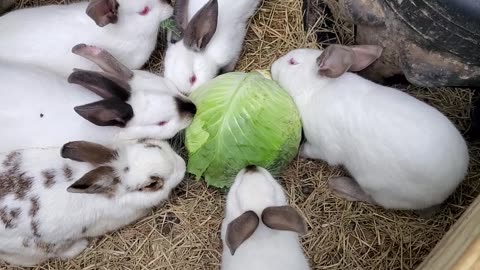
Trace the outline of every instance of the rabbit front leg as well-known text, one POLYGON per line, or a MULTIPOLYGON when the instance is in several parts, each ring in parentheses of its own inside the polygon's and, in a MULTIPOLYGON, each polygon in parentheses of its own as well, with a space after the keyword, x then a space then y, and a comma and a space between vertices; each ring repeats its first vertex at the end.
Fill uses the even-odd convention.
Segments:
POLYGON ((343 177, 333 177, 328 180, 328 186, 331 191, 338 196, 349 201, 359 201, 364 202, 375 205, 376 204, 372 198, 362 190, 360 186, 353 178, 347 177, 341 176, 343 177))

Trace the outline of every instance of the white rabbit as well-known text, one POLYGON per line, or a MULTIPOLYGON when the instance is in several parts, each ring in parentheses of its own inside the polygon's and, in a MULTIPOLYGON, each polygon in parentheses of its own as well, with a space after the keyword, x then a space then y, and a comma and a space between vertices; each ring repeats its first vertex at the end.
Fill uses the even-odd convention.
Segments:
POLYGON ((69 142, 62 147, 24 150, 1 154, 0 187, 0 260, 16 265, 31 266, 44 262, 50 258, 71 259, 80 254, 88 245, 87 237, 96 237, 118 229, 131 223, 146 215, 152 208, 168 198, 171 191, 183 180, 186 168, 185 161, 173 151, 169 144, 163 141, 142 139, 118 142, 111 148, 98 144, 84 141, 69 142))
POLYGON ((85 43, 101 47, 109 51, 130 69, 139 69, 148 60, 156 45, 160 22, 170 17, 173 13, 173 8, 167 0, 92 0, 65 5, 52 5, 15 10, 0 17, 0 61, 33 64, 49 69, 65 77, 69 75, 73 68, 92 69, 96 68, 92 63, 76 55, 69 53, 74 44, 85 43))
POLYGON ((180 37, 170 32, 169 44, 165 56, 165 77, 173 81, 182 93, 189 94, 198 87, 221 73, 230 72, 234 70, 241 53, 247 29, 247 22, 254 13, 260 1, 256 0, 198 0, 194 1, 184 0, 177 0, 175 4, 174 17, 180 32, 180 37))
POLYGON ((329 179, 329 186, 332 191, 347 200, 368 202, 389 209, 417 210, 419 214, 426 216, 434 214, 441 204, 456 188, 466 175, 468 169, 469 157, 467 146, 463 137, 449 119, 434 108, 399 90, 377 84, 348 71, 361 71, 381 56, 382 48, 374 45, 345 46, 339 45, 331 45, 323 51, 314 49, 296 49, 276 60, 271 67, 272 77, 292 96, 298 107, 301 117, 306 140, 300 151, 302 157, 325 160, 331 165, 344 165, 352 177, 338 177, 329 179))
POLYGON ((223 243, 223 250, 221 270, 293 270, 305 270, 310 269, 308 261, 303 252, 298 235, 306 233, 307 228, 303 219, 295 209, 287 205, 287 200, 282 188, 266 169, 254 166, 249 166, 240 171, 231 187, 227 197, 225 217, 221 229, 221 236, 223 243))
POLYGON ((71 84, 65 79, 51 72, 36 67, 19 64, 0 64, 0 94, 4 97, 0 102, 0 123, 5 131, 0 142, 0 152, 35 147, 61 146, 65 141, 80 140, 90 140, 99 143, 109 143, 115 135, 125 139, 148 137, 160 139, 169 139, 190 124, 196 111, 195 105, 187 98, 181 95, 170 81, 154 74, 143 71, 131 71, 117 61, 107 52, 98 48, 79 44, 73 51, 98 63, 107 73, 76 70, 68 79, 73 83, 80 83, 91 90, 86 89, 76 84, 71 84), (104 98, 102 101, 96 94, 104 98))

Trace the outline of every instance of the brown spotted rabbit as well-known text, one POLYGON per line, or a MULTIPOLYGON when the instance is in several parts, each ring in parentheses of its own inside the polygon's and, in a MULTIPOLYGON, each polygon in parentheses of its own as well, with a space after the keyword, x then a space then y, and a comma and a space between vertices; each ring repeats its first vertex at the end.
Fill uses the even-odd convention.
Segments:
POLYGON ((99 144, 83 141, 69 142, 61 148, 37 149, 10 152, 1 155, 0 186, 0 259, 13 265, 30 266, 44 262, 51 258, 69 259, 78 256, 88 245, 87 237, 96 237, 130 224, 148 213, 150 209, 166 199, 173 188, 177 186, 185 176, 185 161, 173 151, 169 144, 163 141, 142 139, 123 141, 114 148, 109 148, 99 144))

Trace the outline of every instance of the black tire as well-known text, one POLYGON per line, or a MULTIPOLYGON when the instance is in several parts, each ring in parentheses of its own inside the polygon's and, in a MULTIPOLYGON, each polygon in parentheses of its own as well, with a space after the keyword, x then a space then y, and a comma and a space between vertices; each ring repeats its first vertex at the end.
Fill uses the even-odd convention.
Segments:
POLYGON ((423 44, 428 48, 449 52, 457 56, 469 64, 476 65, 480 65, 480 0, 405 0, 401 1, 397 0, 384 0, 389 7, 397 14, 399 18, 417 34, 417 41, 423 44))

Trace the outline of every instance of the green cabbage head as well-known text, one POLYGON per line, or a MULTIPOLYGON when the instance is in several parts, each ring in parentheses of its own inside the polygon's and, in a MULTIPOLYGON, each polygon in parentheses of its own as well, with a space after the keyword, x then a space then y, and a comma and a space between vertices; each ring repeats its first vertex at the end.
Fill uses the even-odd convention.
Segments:
POLYGON ((230 187, 236 175, 241 169, 250 164, 264 167, 276 176, 296 156, 301 138, 301 121, 295 104, 286 91, 270 78, 267 71, 254 71, 249 73, 239 72, 233 72, 221 75, 200 87, 189 96, 197 106, 197 112, 192 123, 186 130, 185 141, 188 152, 188 160, 187 171, 196 176, 197 180, 203 177, 207 184, 220 188, 230 187))

